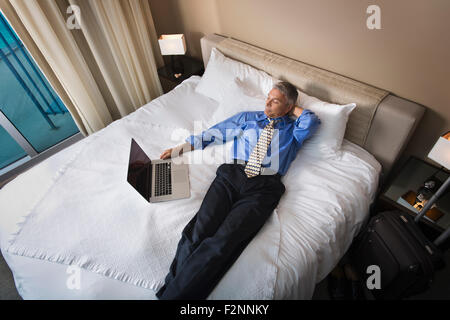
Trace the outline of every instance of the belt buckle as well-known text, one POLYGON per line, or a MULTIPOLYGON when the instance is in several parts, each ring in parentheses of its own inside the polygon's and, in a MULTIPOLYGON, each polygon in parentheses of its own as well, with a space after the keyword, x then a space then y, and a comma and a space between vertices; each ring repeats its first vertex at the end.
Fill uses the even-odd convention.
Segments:
POLYGON ((277 172, 270 168, 266 167, 261 167, 260 174, 261 175, 275 175, 277 172))

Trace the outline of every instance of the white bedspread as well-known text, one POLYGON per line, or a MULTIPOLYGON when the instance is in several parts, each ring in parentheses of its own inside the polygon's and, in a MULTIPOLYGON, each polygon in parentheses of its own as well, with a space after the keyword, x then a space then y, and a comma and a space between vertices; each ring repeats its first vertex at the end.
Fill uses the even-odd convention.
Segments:
MULTIPOLYGON (((68 265, 77 265, 84 269, 146 289, 157 290, 162 284, 174 255, 182 230, 198 209, 220 163, 190 164, 191 198, 168 202, 148 204, 126 181, 130 141, 134 137, 152 159, 158 158, 162 150, 181 142, 186 135, 194 130, 194 121, 202 121, 204 128, 213 124, 212 115, 217 105, 214 101, 193 92, 200 77, 192 77, 174 90, 64 151, 48 161, 56 164, 51 175, 38 175, 45 167, 45 163, 34 168, 6 186, 0 193, 0 236, 2 251, 12 256, 21 256, 68 265), (25 174, 42 180, 40 186, 20 186, 25 174), (26 204, 13 204, 20 199, 32 199, 26 204)), ((342 156, 324 161, 312 158, 300 151, 283 180, 287 190, 279 205, 265 225, 226 274, 212 293, 209 299, 260 299, 311 298, 316 283, 325 277, 347 249, 367 214, 375 193, 381 168, 378 162, 362 148, 344 140, 342 156)), ((221 153, 220 146, 190 153, 183 157, 192 160, 221 153)))

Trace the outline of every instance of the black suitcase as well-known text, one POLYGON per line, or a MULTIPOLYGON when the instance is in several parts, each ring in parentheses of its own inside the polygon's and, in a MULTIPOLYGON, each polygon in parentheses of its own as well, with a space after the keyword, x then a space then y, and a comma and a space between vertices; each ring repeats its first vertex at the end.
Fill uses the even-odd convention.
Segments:
POLYGON ((411 216, 400 211, 395 210, 381 213, 373 217, 365 228, 355 240, 350 251, 352 263, 363 280, 362 286, 368 286, 372 280, 370 291, 376 299, 401 299, 425 291, 431 283, 436 269, 443 266, 442 252, 435 244, 426 238, 411 216), (380 276, 378 287, 373 288, 375 274, 377 267, 380 276))

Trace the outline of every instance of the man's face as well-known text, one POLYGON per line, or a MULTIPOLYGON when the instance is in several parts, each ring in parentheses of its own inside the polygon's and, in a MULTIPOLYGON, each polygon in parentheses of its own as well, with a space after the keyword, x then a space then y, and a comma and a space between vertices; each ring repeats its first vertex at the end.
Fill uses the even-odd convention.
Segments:
POLYGON ((272 89, 269 93, 266 101, 266 105, 264 113, 270 118, 274 118, 281 117, 285 115, 291 110, 292 106, 288 104, 287 98, 277 89, 272 89))

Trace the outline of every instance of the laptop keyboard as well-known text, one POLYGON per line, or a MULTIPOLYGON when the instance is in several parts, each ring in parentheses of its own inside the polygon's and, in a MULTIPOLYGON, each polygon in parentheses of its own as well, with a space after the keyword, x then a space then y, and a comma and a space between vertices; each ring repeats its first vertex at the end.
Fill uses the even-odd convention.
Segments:
POLYGON ((172 194, 171 168, 171 163, 157 163, 159 164, 155 164, 155 196, 161 196, 168 195, 172 194))

